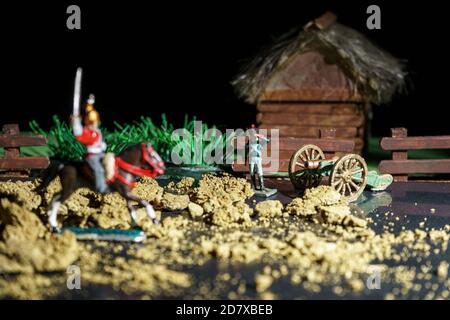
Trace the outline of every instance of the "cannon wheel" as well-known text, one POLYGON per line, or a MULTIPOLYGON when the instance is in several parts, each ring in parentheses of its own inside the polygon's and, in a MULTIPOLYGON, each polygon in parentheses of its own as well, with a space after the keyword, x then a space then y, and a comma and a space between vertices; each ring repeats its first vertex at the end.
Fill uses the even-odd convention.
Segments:
POLYGON ((367 184, 368 169, 365 161, 361 156, 354 154, 348 154, 338 160, 335 164, 331 173, 330 181, 330 185, 343 196, 347 198, 348 201, 355 201, 361 194, 367 184))
POLYGON ((307 161, 321 160, 325 159, 324 155, 321 149, 314 145, 306 145, 296 151, 292 156, 290 160, 289 167, 289 176, 291 181, 295 188, 302 190, 309 188, 318 186, 322 178, 322 177, 318 170, 306 170, 304 163, 307 161))

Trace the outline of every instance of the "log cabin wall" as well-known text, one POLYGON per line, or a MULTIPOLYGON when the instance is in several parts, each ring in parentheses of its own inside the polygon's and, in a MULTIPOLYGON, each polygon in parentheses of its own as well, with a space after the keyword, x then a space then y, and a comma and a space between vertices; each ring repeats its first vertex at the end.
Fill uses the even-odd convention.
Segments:
POLYGON ((268 82, 257 104, 257 123, 260 128, 280 128, 280 136, 285 136, 304 138, 319 138, 319 128, 337 128, 336 137, 341 138, 352 138, 355 142, 355 153, 361 154, 364 144, 364 139, 367 121, 364 110, 364 99, 355 91, 352 82, 344 72, 337 61, 333 61, 331 54, 327 56, 317 51, 309 51, 295 54, 286 61, 284 67, 274 74, 268 82))
POLYGON ((364 144, 366 119, 363 104, 354 102, 281 102, 273 102, 268 101, 257 104, 257 123, 259 128, 266 129, 279 129, 280 137, 315 138, 320 138, 319 130, 322 128, 336 128, 336 138, 350 138, 354 140, 355 144, 355 153, 361 154, 364 144))

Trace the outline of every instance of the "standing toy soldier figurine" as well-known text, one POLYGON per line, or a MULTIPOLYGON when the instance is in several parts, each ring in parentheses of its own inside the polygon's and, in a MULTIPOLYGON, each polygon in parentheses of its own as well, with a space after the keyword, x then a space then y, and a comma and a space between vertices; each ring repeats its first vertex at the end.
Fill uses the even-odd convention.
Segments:
POLYGON ((93 94, 90 94, 87 101, 84 120, 85 127, 82 126, 80 116, 73 115, 72 122, 73 132, 77 140, 86 146, 87 150, 87 155, 85 159, 93 171, 95 178, 95 187, 98 192, 103 193, 107 192, 107 185, 105 179, 105 173, 102 161, 106 150, 106 145, 103 141, 101 132, 99 128, 100 120, 99 113, 94 109, 95 98, 93 94))
POLYGON ((248 150, 248 155, 249 171, 251 178, 253 187, 256 195, 268 197, 276 193, 277 189, 268 189, 264 187, 264 182, 262 164, 262 146, 268 143, 270 140, 262 135, 257 133, 254 124, 248 131, 249 135, 248 150))

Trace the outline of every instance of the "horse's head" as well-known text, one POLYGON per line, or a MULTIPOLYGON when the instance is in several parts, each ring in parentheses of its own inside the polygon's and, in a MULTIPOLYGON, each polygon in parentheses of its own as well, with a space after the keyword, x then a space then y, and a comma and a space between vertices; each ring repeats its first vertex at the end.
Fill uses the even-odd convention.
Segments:
POLYGON ((164 174, 165 166, 164 162, 163 161, 157 152, 155 151, 150 143, 142 143, 141 148, 142 146, 142 157, 143 167, 147 167, 155 173, 155 176, 164 174))

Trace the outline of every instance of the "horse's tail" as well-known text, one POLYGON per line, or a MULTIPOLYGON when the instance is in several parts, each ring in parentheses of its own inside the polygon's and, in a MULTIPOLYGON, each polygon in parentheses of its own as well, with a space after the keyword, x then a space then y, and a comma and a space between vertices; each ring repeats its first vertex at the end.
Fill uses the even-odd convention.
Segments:
POLYGON ((60 170, 64 167, 63 163, 58 161, 55 161, 44 171, 41 183, 35 188, 35 192, 40 192, 46 188, 50 183, 58 174, 60 170))

